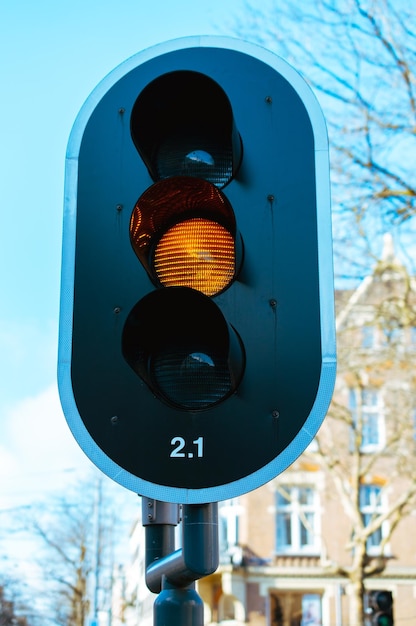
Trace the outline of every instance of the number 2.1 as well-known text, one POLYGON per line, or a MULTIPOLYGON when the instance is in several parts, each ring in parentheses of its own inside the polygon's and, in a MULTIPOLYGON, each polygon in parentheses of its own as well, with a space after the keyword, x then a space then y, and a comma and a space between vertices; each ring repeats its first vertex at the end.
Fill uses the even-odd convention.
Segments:
MULTIPOLYGON (((184 450, 186 443, 185 438, 178 436, 171 439, 171 446, 175 446, 170 455, 171 458, 184 458, 186 457, 190 459, 195 458, 195 456, 193 452, 186 453, 184 450)), ((192 442, 193 444, 197 446, 196 455, 197 458, 203 458, 203 437, 201 436, 192 442)))

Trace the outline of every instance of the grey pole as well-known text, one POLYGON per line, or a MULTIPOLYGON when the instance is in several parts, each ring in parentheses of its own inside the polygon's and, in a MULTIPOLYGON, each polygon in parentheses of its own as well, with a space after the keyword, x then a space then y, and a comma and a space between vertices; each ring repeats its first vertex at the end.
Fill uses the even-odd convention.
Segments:
POLYGON ((159 594, 154 604, 154 626, 203 626, 203 602, 195 588, 195 581, 214 572, 218 566, 219 558, 218 535, 218 503, 183 505, 182 510, 182 547, 174 551, 174 527, 178 522, 179 507, 175 504, 166 503, 147 498, 142 498, 142 517, 146 535, 146 583, 151 592, 159 594))

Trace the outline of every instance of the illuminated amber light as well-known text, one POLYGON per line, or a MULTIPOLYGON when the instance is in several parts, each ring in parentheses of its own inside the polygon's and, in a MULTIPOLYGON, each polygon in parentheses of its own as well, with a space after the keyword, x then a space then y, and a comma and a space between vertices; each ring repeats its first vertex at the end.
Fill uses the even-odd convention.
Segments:
POLYGON ((159 241, 154 254, 154 266, 160 283, 165 286, 184 286, 193 288, 209 296, 213 296, 227 287, 234 277, 235 265, 235 255, 234 238, 226 228, 214 221, 203 218, 192 218, 179 223, 166 231, 159 241))

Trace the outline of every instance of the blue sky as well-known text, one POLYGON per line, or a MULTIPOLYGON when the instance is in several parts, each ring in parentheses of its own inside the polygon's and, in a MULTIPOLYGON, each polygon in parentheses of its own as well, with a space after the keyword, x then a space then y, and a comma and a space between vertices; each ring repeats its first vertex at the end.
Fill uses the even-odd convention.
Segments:
MULTIPOLYGON (((0 476, 7 476, 0 483, 0 509, 27 498, 28 491, 35 499, 45 487, 61 482, 62 472, 89 464, 70 434, 61 411, 57 390, 56 375, 64 172, 66 147, 71 129, 80 108, 95 86, 112 70, 130 56, 153 45, 175 38, 203 34, 234 35, 235 16, 244 16, 245 0, 212 0, 203 3, 196 0, 57 0, 16 0, 2 3, 0 10, 0 282, 0 476)), ((408 257, 415 237, 413 220, 405 233, 408 257)))
POLYGON ((59 484, 67 470, 86 467, 88 463, 74 442, 61 412, 57 391, 56 367, 59 303, 64 166, 66 146, 73 122, 82 104, 99 81, 116 66, 130 56, 152 45, 174 38, 202 34, 232 34, 233 15, 243 12, 244 0, 211 0, 207 4, 190 0, 99 0, 18 0, 2 4, 0 11, 0 57, 1 81, 0 116, 0 273, 1 295, 0 324, 0 509, 38 497, 47 486, 59 484))

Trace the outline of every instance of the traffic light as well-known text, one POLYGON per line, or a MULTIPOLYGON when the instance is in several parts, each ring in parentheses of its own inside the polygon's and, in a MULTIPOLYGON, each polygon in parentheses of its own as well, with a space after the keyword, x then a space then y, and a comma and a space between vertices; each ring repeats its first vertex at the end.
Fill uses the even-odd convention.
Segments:
POLYGON ((114 480, 139 494, 169 502, 198 503, 227 499, 260 486, 287 468, 312 441, 328 409, 335 377, 335 346, 328 152, 325 124, 318 104, 303 79, 284 61, 261 48, 233 40, 206 37, 172 41, 130 58, 105 79, 88 98, 74 126, 68 146, 65 195, 59 362, 59 386, 64 413, 75 438, 92 461, 114 480))
POLYGON ((392 592, 385 590, 377 590, 369 592, 369 606, 372 612, 371 622, 372 626, 393 626, 393 597, 392 592))

